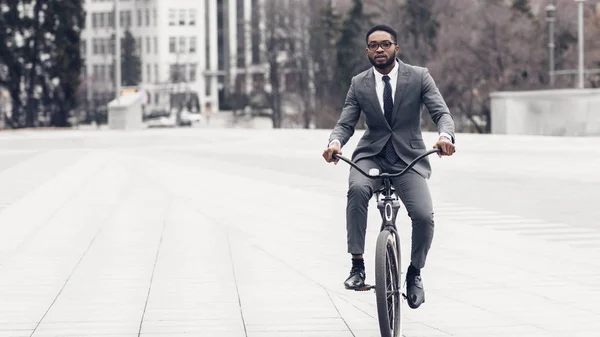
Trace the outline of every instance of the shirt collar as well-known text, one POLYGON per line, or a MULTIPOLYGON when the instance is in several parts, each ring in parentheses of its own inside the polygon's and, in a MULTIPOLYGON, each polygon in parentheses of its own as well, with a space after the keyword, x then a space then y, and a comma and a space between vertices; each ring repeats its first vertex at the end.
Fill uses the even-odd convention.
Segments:
MULTIPOLYGON (((394 66, 390 72, 390 73, 386 74, 390 77, 390 79, 396 78, 397 76, 399 66, 397 60, 395 60, 394 65, 394 66)), ((382 78, 384 75, 382 74, 373 67, 373 71, 377 82, 383 82, 382 78)))

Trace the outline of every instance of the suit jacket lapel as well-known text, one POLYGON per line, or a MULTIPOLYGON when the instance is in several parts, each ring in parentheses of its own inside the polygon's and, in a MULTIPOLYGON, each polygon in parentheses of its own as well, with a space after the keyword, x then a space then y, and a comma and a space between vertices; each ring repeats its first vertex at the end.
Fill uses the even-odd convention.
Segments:
POLYGON ((396 88, 394 96, 394 105, 392 119, 392 124, 394 124, 400 109, 399 108, 406 89, 408 85, 410 76, 410 72, 406 65, 397 59, 399 67, 398 71, 396 88))
POLYGON ((375 77, 371 69, 367 74, 364 79, 367 95, 370 101, 373 108, 373 112, 377 115, 376 118, 380 118, 380 121, 386 125, 391 129, 391 127, 388 123, 385 117, 377 96, 375 85, 375 77))

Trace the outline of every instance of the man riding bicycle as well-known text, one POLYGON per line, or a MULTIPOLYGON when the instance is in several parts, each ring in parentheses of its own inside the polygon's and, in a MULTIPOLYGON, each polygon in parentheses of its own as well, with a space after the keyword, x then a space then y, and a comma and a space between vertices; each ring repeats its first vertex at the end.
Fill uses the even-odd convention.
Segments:
MULTIPOLYGON (((341 149, 354 133, 361 111, 364 113, 367 129, 357 145, 352 158, 365 173, 374 168, 382 172, 394 173, 399 172, 426 149, 421 132, 421 106, 426 106, 440 136, 434 147, 441 149, 440 155, 450 156, 455 152, 454 121, 445 102, 427 69, 403 63, 398 57, 397 33, 389 26, 379 25, 370 29, 366 34, 367 56, 373 66, 352 78, 341 115, 330 136, 328 147, 323 153, 324 160, 337 164, 338 160, 333 158, 333 153, 342 154, 341 149)), ((421 270, 424 266, 433 239, 434 225, 432 200, 426 179, 431 176, 431 165, 425 157, 404 175, 393 179, 394 188, 405 206, 412 221, 412 240, 411 261, 406 274, 408 304, 413 309, 417 308, 425 301, 421 270)), ((350 274, 344 283, 347 289, 356 289, 364 286, 366 276, 363 257, 365 242, 368 203, 381 181, 367 178, 351 167, 349 178, 346 213, 348 253, 352 254, 352 266, 350 274)))

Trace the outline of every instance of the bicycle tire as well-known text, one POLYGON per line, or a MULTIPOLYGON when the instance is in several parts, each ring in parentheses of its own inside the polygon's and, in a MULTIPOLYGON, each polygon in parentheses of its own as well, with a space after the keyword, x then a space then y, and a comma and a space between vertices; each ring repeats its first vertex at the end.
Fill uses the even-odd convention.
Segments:
POLYGON ((375 287, 378 317, 381 335, 383 337, 400 337, 402 333, 401 328, 402 323, 401 310, 401 304, 402 300, 400 276, 401 265, 400 250, 398 239, 395 233, 387 229, 383 229, 378 236, 376 244, 375 267, 375 287))

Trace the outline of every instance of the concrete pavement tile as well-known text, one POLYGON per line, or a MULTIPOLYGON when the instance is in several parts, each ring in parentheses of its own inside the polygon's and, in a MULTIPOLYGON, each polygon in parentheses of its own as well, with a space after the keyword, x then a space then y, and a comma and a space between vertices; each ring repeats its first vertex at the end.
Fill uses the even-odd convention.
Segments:
POLYGON ((213 319, 198 319, 162 320, 145 320, 142 326, 141 336, 152 336, 161 335, 165 336, 183 334, 191 334, 199 336, 245 336, 244 327, 239 319, 226 318, 226 315, 219 318, 213 319))
POLYGON ((137 334, 139 330, 139 324, 133 320, 113 321, 91 320, 89 321, 52 322, 47 322, 43 321, 37 328, 33 336, 62 336, 93 335, 129 335, 129 336, 137 334))
POLYGON ((3 321, 10 317, 3 316, 0 312, 0 337, 11 336, 19 337, 24 336, 30 336, 32 332, 36 325, 34 322, 30 323, 19 323, 14 321, 12 322, 3 321))
POLYGON ((168 327, 178 328, 184 326, 196 327, 199 326, 233 326, 241 324, 241 320, 237 317, 220 317, 222 318, 204 319, 201 318, 197 319, 184 320, 186 319, 172 320, 165 319, 153 320, 145 319, 142 326, 142 333, 145 328, 170 328, 168 327))
POLYGON ((598 336, 598 329, 589 329, 591 330, 579 331, 568 330, 564 332, 566 334, 567 332, 569 336, 572 337, 594 337, 598 336))
POLYGON ((0 337, 30 337, 31 335, 32 330, 0 330, 0 337))
POLYGON ((77 331, 63 331, 49 332, 45 331, 47 332, 34 333, 32 337, 89 337, 134 337, 138 336, 138 332, 125 334, 117 333, 101 333, 103 332, 95 333, 97 332, 88 333, 77 331))
POLYGON ((195 320, 218 319, 225 317, 240 317, 241 321, 239 306, 238 302, 221 302, 208 304, 198 303, 196 307, 162 306, 155 306, 147 308, 144 315, 144 320, 195 320))
POLYGON ((146 335, 151 336, 157 334, 162 334, 166 335, 171 334, 191 334, 201 336, 210 335, 237 336, 245 336, 244 327, 241 323, 224 320, 215 320, 215 322, 209 325, 205 324, 198 325, 191 321, 181 321, 176 324, 171 324, 164 326, 156 325, 154 326, 142 325, 141 335, 146 335))
POLYGON ((311 331, 297 330, 293 331, 289 330, 284 330, 280 331, 249 331, 247 335, 249 337, 276 337, 274 336, 298 337, 349 337, 353 336, 351 332, 347 330, 343 331, 311 331))
MULTIPOLYGON (((202 331, 202 334, 198 336, 207 337, 247 337, 243 331, 239 332, 235 331, 202 331)), ((180 333, 172 332, 167 333, 149 333, 137 335, 131 337, 138 337, 142 336, 147 337, 171 337, 188 336, 192 334, 185 332, 180 333)))
POLYGON ((549 331, 530 325, 517 325, 499 326, 491 324, 484 326, 464 326, 448 328, 447 331, 453 336, 475 337, 480 336, 545 336, 550 337, 549 331))
POLYGON ((415 322, 405 322, 403 328, 403 336, 411 337, 416 336, 431 337, 452 336, 447 332, 442 330, 433 325, 415 322))
POLYGON ((247 331, 300 331, 298 330, 307 331, 334 331, 347 330, 347 327, 344 321, 341 317, 337 318, 323 318, 315 317, 313 318, 289 319, 276 320, 269 323, 252 324, 250 323, 246 324, 247 331))

